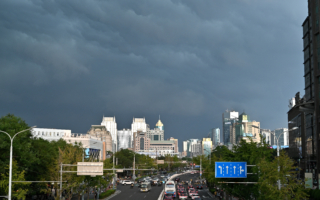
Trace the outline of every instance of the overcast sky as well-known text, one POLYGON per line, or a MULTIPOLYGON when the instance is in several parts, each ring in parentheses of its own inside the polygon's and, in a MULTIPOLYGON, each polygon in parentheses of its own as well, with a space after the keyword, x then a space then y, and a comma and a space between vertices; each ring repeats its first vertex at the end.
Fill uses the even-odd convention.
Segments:
POLYGON ((11 113, 23 118, 30 126, 36 125, 40 128, 51 128, 70 129, 75 133, 86 133, 92 125, 100 124, 103 116, 115 116, 119 129, 131 127, 132 117, 144 117, 152 129, 160 116, 165 128, 165 138, 174 137, 179 139, 180 149, 185 139, 206 137, 211 128, 222 128, 222 114, 227 108, 241 112, 245 111, 251 119, 261 122, 261 128, 272 129, 287 127, 288 100, 299 91, 304 96, 302 37, 302 24, 307 15, 307 0, 302 0, 126 0, 99 1, 81 0, 52 0, 48 1, 28 0, 0 0, 0 110, 1 116, 11 113))

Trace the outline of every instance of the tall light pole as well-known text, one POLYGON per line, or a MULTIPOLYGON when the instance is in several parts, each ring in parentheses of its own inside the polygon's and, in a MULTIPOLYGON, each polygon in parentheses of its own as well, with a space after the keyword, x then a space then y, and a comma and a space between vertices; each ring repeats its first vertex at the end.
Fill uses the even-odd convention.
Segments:
POLYGON ((0 132, 2 132, 8 135, 11 141, 10 152, 10 156, 9 173, 9 189, 8 200, 11 200, 12 188, 12 161, 13 145, 13 140, 17 135, 21 133, 32 129, 36 127, 37 126, 34 126, 28 129, 24 130, 23 130, 17 133, 12 137, 7 132, 3 131, 0 130, 0 132))
POLYGON ((135 154, 134 152, 134 156, 133 167, 133 174, 132 179, 135 180, 136 179, 135 172, 135 154))

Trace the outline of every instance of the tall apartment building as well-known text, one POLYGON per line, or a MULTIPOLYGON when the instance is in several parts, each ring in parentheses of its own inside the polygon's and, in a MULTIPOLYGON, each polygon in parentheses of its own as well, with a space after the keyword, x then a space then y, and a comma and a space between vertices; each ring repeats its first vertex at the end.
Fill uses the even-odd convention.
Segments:
POLYGON ((231 111, 227 110, 222 114, 222 123, 223 121, 222 128, 223 126, 222 132, 223 130, 222 134, 223 138, 222 143, 223 141, 224 145, 229 145, 230 143, 230 136, 233 123, 235 123, 237 120, 239 116, 239 113, 235 111, 231 111))
POLYGON ((102 125, 106 127, 107 131, 109 131, 111 133, 112 141, 112 151, 115 152, 117 151, 117 125, 115 117, 103 117, 101 124, 102 125))

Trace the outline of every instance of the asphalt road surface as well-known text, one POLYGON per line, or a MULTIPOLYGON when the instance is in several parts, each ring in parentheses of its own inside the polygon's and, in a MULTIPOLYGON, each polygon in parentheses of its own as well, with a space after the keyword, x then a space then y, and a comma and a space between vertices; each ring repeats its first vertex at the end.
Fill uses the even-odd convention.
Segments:
MULTIPOLYGON (((120 184, 117 187, 118 190, 121 190, 121 193, 110 199, 113 200, 156 200, 158 199, 160 194, 164 188, 162 187, 164 186, 152 186, 152 190, 146 193, 147 192, 140 192, 140 188, 136 187, 133 188, 129 185, 124 186, 120 184)), ((216 200, 210 196, 208 192, 208 188, 204 185, 204 189, 198 190, 198 193, 201 198, 201 199, 208 200, 216 200)), ((190 181, 191 178, 194 182, 194 180, 199 179, 199 174, 187 174, 178 176, 182 182, 182 180, 186 181, 190 181)))
POLYGON ((121 190, 121 193, 110 199, 113 200, 156 200, 160 197, 159 196, 163 189, 163 186, 152 186, 152 187, 151 191, 147 192, 140 192, 140 188, 136 187, 131 188, 131 186, 129 185, 124 186, 120 184, 117 187, 118 190, 121 190))
MULTIPOLYGON (((203 189, 199 189, 198 192, 198 193, 201 198, 201 199, 208 200, 216 200, 210 196, 208 192, 209 192, 208 187, 207 189, 206 185, 203 185, 203 189)), ((199 174, 188 174, 190 173, 183 175, 179 176, 181 182, 182 180, 185 181, 190 181, 192 178, 192 181, 194 181, 198 179, 199 179, 199 174)), ((187 192, 187 185, 184 185, 184 186, 186 189, 187 192)), ((193 185, 196 189, 196 185, 194 184, 193 185)), ((191 199, 190 197, 187 199, 191 199)))

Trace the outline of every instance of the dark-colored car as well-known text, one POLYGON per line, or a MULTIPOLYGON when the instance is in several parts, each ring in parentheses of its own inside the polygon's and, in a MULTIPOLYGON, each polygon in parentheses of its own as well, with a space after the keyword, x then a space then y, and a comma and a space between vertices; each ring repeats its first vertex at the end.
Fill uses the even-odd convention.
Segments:
POLYGON ((197 187, 197 189, 203 189, 203 186, 200 184, 198 184, 197 187))
POLYGON ((174 179, 176 180, 175 181, 179 182, 180 180, 180 178, 178 177, 174 179))

